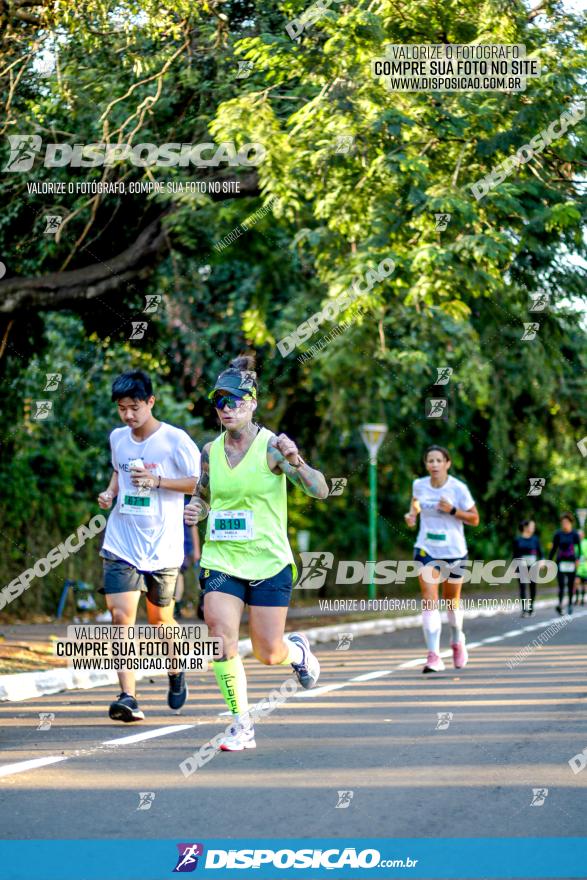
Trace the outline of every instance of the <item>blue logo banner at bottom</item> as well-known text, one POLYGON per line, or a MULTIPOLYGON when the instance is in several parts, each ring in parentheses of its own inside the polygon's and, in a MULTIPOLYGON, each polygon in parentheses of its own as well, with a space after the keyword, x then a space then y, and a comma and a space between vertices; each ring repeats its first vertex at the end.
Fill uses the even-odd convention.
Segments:
POLYGON ((587 838, 474 838, 422 839, 200 839, 196 831, 194 837, 175 840, 36 840, 0 841, 0 859, 3 880, 121 880, 171 880, 179 874, 192 874, 195 880, 199 877, 220 880, 253 877, 265 880, 329 878, 339 880, 411 878, 415 880, 446 878, 453 880, 503 878, 555 878, 559 880, 586 877, 587 838))

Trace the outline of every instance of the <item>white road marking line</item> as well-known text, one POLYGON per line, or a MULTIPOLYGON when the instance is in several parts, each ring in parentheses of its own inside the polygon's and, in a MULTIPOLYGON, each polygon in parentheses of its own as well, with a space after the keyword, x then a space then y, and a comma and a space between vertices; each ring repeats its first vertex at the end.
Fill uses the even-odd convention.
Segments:
MULTIPOLYGON (((376 670, 369 673, 363 673, 347 681, 293 694, 293 697, 302 698, 314 697, 350 686, 357 681, 367 681, 393 674, 393 670, 376 670)), ((184 725, 173 725, 125 737, 104 741, 101 745, 111 745, 130 744, 193 728, 197 724, 186 724, 184 725)), ((67 760, 69 757, 53 756, 43 758, 34 759, 13 764, 0 766, 0 777, 6 776, 67 760)), ((498 637, 489 637, 478 642, 468 643, 468 648, 478 647, 484 644, 497 642, 525 632, 547 627, 560 620, 559 616, 537 624, 533 624, 523 628, 509 631, 498 637)), ((426 658, 417 658, 398 665, 397 669, 410 668, 424 663, 426 658)), ((574 618, 587 616, 587 611, 575 613, 574 618)), ((441 653, 440 657, 449 656, 453 652, 449 650, 441 653)), ((231 713, 221 713, 226 715, 231 713)))
POLYGON ((67 757, 49 756, 51 757, 32 759, 15 763, 0 766, 0 777, 3 777, 23 772, 44 766, 67 760, 67 757))
POLYGON ((167 735, 189 729, 195 727, 195 724, 184 724, 182 725, 172 725, 120 738, 104 741, 102 745, 112 745, 129 744, 167 735))
POLYGON ((402 669, 415 667, 420 665, 426 661, 426 658, 415 658, 415 659, 401 663, 397 668, 402 669))
MULTIPOLYGON (((197 724, 185 724, 183 725, 173 725, 120 738, 104 741, 101 745, 117 745, 130 744, 162 736, 192 728, 197 724)), ((33 759, 6 765, 0 766, 0 777, 7 776, 68 760, 70 756, 47 756, 49 757, 33 759)))
POLYGON ((361 674, 350 679, 349 681, 359 682, 363 681, 367 681, 378 678, 386 676, 392 674, 393 670, 380 670, 382 671, 377 671, 361 674))
POLYGON ((302 698, 315 697, 336 690, 346 687, 351 683, 348 681, 340 683, 307 690, 298 691, 292 695, 295 698, 302 698))

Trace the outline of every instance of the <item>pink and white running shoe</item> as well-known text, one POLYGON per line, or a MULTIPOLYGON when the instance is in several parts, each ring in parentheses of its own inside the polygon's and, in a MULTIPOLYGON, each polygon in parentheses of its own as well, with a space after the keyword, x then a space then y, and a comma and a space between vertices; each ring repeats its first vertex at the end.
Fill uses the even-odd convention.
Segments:
POLYGON ((428 651, 427 660, 425 665, 422 671, 424 673, 441 672, 445 670, 445 666, 442 660, 439 655, 432 651, 428 651))
POLYGON ((465 642, 465 638, 463 634, 459 643, 451 643, 451 647, 453 652, 453 663, 455 668, 459 669, 465 667, 468 661, 468 654, 465 642))
POLYGON ((255 735, 254 727, 251 725, 246 726, 241 723, 236 722, 230 728, 229 732, 223 737, 219 744, 219 749, 223 751, 238 751, 256 748, 255 735))

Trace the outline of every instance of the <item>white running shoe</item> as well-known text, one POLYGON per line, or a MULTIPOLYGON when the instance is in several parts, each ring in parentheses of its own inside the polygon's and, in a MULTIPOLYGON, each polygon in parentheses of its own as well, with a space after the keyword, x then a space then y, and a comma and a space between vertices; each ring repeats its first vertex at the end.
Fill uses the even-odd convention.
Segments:
POLYGON ((220 750, 225 751, 240 751, 246 749, 256 748, 255 735, 254 726, 251 725, 247 727, 237 722, 231 726, 229 733, 224 736, 219 745, 220 750))
POLYGON ((445 671, 445 666, 443 661, 439 655, 432 651, 428 651, 427 660, 425 665, 422 671, 423 673, 440 672, 445 671))
POLYGON ((316 684, 320 674, 320 664, 317 658, 312 654, 309 642, 306 636, 302 633, 289 633, 286 638, 303 649, 303 658, 302 663, 298 664, 292 663, 291 665, 297 677, 299 682, 304 689, 312 689, 316 684))

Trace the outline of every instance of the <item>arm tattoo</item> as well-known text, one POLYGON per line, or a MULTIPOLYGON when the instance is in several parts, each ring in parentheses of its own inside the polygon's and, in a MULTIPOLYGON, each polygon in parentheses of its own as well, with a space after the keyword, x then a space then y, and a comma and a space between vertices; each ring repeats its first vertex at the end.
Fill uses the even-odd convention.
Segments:
POLYGON ((201 460, 201 471, 199 480, 194 493, 198 497, 209 500, 210 494, 209 486, 210 482, 209 475, 209 444, 207 444, 202 451, 201 460))
POLYGON ((276 447, 274 444, 270 443, 268 450, 271 460, 271 467, 278 467, 281 472, 287 477, 290 482, 304 491, 304 493, 311 497, 322 499, 326 497, 328 493, 328 489, 323 474, 319 471, 312 468, 308 465, 303 466, 302 469, 293 467, 276 447))

